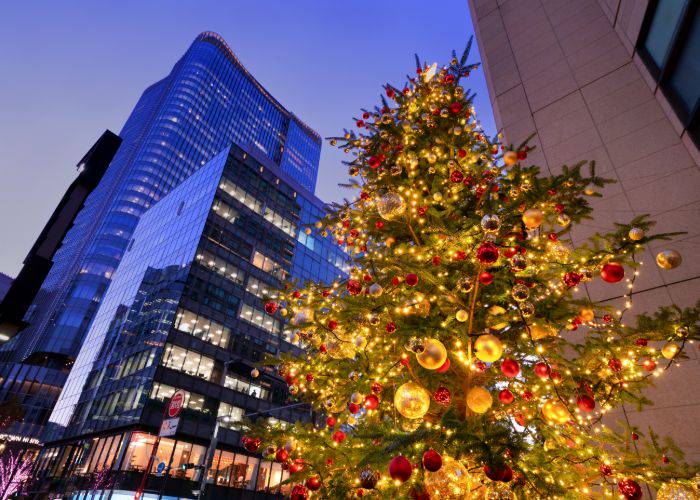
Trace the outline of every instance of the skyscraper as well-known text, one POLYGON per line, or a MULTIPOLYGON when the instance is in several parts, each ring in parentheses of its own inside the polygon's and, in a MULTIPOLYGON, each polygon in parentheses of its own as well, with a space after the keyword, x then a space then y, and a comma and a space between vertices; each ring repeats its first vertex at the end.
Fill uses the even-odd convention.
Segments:
POLYGON ((271 418, 291 422, 310 419, 309 410, 287 402, 287 384, 272 370, 253 375, 253 364, 265 355, 291 351, 301 354, 302 341, 279 313, 265 310, 265 305, 286 278, 329 284, 344 273, 345 255, 332 238, 306 229, 324 213, 322 203, 266 157, 252 154, 235 145, 226 148, 152 207, 139 222, 91 326, 47 426, 47 441, 36 468, 39 485, 59 493, 69 486, 74 494, 87 489, 117 489, 132 496, 148 468, 147 490, 184 497, 194 489, 217 419, 220 425, 219 440, 208 475, 213 498, 232 496, 234 489, 266 493, 289 492, 282 484, 288 473, 279 465, 242 448, 240 428, 245 416, 271 418), (166 401, 178 390, 184 391, 184 407, 176 432, 155 442, 166 401), (109 477, 110 486, 93 487, 96 470, 109 477), (155 452, 156 460, 149 464, 150 451, 155 452))
POLYGON ((235 142, 265 157, 309 191, 314 190, 321 144, 320 137, 281 105, 247 72, 221 37, 213 33, 201 33, 167 77, 146 89, 120 132, 122 143, 99 185, 90 195, 54 257, 54 264, 25 318, 29 326, 4 347, 0 401, 16 396, 26 409, 25 422, 14 424, 11 433, 37 436, 65 380, 68 368, 77 354, 96 311, 142 214, 220 151, 235 142))

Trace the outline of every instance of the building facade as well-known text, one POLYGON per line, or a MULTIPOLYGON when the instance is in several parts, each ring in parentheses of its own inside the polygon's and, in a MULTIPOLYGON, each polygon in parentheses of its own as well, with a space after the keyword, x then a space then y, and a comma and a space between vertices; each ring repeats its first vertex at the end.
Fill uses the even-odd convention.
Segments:
MULTIPOLYGON (((618 181, 604 189, 602 198, 593 200, 594 219, 574 229, 574 241, 611 228, 613 221, 627 221, 640 214, 649 214, 658 222, 657 229, 664 232, 683 231, 688 233, 669 243, 652 243, 642 256, 643 265, 633 287, 631 315, 673 304, 683 307, 694 305, 700 296, 700 261, 696 254, 700 236, 697 222, 700 218, 700 141, 698 103, 700 92, 700 14, 697 1, 684 0, 468 0, 496 120, 506 143, 518 144, 534 133, 531 144, 537 148, 529 154, 528 161, 541 166, 544 172, 558 174, 562 165, 584 160, 595 160, 598 174, 618 181), (668 272, 654 264, 656 252, 670 247, 683 254, 684 264, 668 272)), ((692 461, 700 458, 700 431, 697 414, 700 409, 700 360, 696 346, 690 346, 680 368, 664 372, 648 395, 656 404, 639 413, 634 407, 613 416, 611 420, 626 418, 644 433, 651 425, 660 435, 670 435, 692 461)), ((589 298, 622 307, 624 287, 595 286, 586 286, 589 298)))
POLYGON ((54 263, 24 319, 30 325, 0 350, 0 402, 16 397, 26 410, 25 421, 14 423, 9 433, 20 436, 39 436, 104 295, 142 214, 229 144, 234 142, 268 159, 309 192, 314 190, 321 145, 320 137, 276 101, 245 69, 221 37, 213 33, 201 33, 167 77, 146 89, 120 132, 122 143, 99 184, 88 197, 53 259, 54 263))
POLYGON ((290 489, 280 484, 288 476, 280 464, 266 461, 240 447, 239 425, 246 415, 292 422, 310 418, 310 410, 288 405, 287 384, 271 371, 252 377, 253 364, 267 354, 302 350, 280 316, 265 313, 264 304, 287 279, 330 283, 345 274, 346 255, 332 238, 304 230, 325 211, 322 203, 271 161, 232 144, 153 206, 140 220, 95 317, 48 423, 46 444, 38 460, 36 475, 45 491, 68 493, 94 489, 96 477, 102 474, 104 483, 95 489, 134 492, 142 478, 167 402, 177 389, 185 390, 185 407, 176 435, 161 439, 145 490, 187 497, 187 492, 197 488, 198 470, 181 468, 182 464, 202 465, 217 418, 220 422, 219 443, 209 475, 211 494, 218 498, 239 498, 243 491, 261 498, 290 489), (157 475, 159 463, 168 472, 157 475))

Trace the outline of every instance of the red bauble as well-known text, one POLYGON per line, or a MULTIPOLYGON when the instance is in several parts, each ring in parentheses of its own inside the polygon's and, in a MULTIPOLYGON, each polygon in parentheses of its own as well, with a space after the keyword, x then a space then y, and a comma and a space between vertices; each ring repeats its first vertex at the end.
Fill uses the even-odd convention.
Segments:
MULTIPOLYGON (((454 101, 450 106, 450 110, 452 114, 457 114, 461 112, 462 108, 462 103, 458 101, 454 101)), ((449 75, 447 76, 451 76, 453 75, 449 75)))
POLYGON ((510 390, 508 389, 504 389, 499 392, 499 400, 504 404, 509 404, 513 402, 514 400, 514 396, 510 390))
POLYGON ((481 264, 492 264, 498 260, 499 252, 498 247, 492 243, 488 242, 480 245, 477 250, 477 258, 481 264))
POLYGON ((370 168, 374 169, 378 168, 381 164, 381 162, 378 157, 374 156, 371 156, 369 159, 369 164, 370 168))
POLYGON ((321 483, 320 479, 316 476, 311 476, 306 480, 305 485, 308 489, 312 491, 316 491, 320 489, 322 484, 321 483))
POLYGON ((366 282, 371 282, 372 280, 372 276, 370 274, 366 274, 363 276, 363 280, 366 282))
POLYGON ((531 391, 525 390, 521 395, 524 400, 529 402, 530 401, 533 399, 534 395, 531 391))
POLYGON ((579 273, 575 272, 568 272, 564 274, 563 279, 564 283, 570 288, 578 285, 583 277, 583 275, 579 273))
POLYGON ((382 221, 376 221, 375 223, 375 227, 378 229, 382 229, 384 226, 384 222, 382 221))
POLYGON ((379 400, 377 396, 374 394, 370 394, 365 397, 364 404, 365 408, 369 410, 373 410, 377 408, 379 404, 379 400))
POLYGON ((301 297, 301 292, 297 290, 292 293, 294 294, 292 294, 295 299, 297 299, 301 297))
POLYGON ((409 479, 412 473, 413 469, 411 463, 405 456, 399 455, 391 459, 389 466, 389 474, 391 478, 404 482, 409 479))
POLYGON ((645 359, 642 363, 643 368, 647 371, 651 372, 652 371, 656 368, 657 364, 655 363, 657 362, 652 359, 645 359))
POLYGON ((553 382, 558 383, 562 381, 562 376, 560 372, 556 370, 551 370, 550 374, 550 378, 553 382))
POLYGON ((435 401, 442 405, 446 406, 451 403, 451 392, 447 387, 441 386, 435 390, 433 397, 434 396, 435 401))
POLYGON ((417 285, 418 281, 418 277, 416 274, 410 273, 406 275, 405 279, 405 283, 409 286, 413 287, 413 286, 417 285))
POLYGON ((458 170, 456 170, 451 172, 450 177, 451 182, 455 183, 459 183, 463 181, 464 177, 463 173, 458 170))
POLYGON ((593 411, 595 408, 595 400, 591 396, 587 395, 580 395, 577 399, 577 405, 582 411, 589 412, 593 411))
POLYGON ((336 329, 338 325, 337 321, 333 320, 330 320, 327 325, 330 330, 332 331, 336 329))
POLYGON ((618 282, 622 280, 624 276, 624 269, 622 265, 614 262, 610 262, 604 265, 600 273, 602 279, 609 283, 614 283, 618 282))
POLYGON ((633 441, 637 441, 639 439, 639 435, 638 434, 633 432, 630 436, 633 441))
POLYGON ((332 438, 335 442, 339 444, 343 442, 345 440, 346 436, 344 432, 339 430, 333 433, 332 438))
POLYGON ((328 427, 334 427, 336 423, 337 422, 335 417, 331 416, 330 416, 326 418, 326 423, 328 427))
POLYGON ((618 372, 622 370, 622 361, 616 358, 613 358, 609 360, 608 365, 610 369, 614 372, 618 372))
POLYGON ((539 362, 534 365, 534 371, 537 376, 542 379, 545 379, 549 377, 551 370, 549 366, 545 363, 543 362, 539 362))
POLYGON ((513 472, 511 468, 507 465, 503 464, 494 464, 492 465, 485 465, 483 469, 486 476, 493 481, 499 481, 508 482, 512 480, 513 476, 513 472))
POLYGON ((360 407, 358 404, 354 403, 349 403, 348 406, 348 411, 352 414, 356 414, 360 411, 360 407))
POLYGON ((378 382, 374 381, 376 382, 373 382, 370 388, 373 393, 378 394, 382 392, 382 385, 378 382))
POLYGON ((439 470, 442 466, 442 460, 441 455, 434 450, 430 449, 423 454, 422 461, 423 466, 427 471, 431 472, 435 472, 439 470))
POLYGON ((602 462, 599 469, 602 475, 606 476, 610 476, 612 473, 612 468, 609 464, 603 463, 602 462))
POLYGON ((463 158, 466 157, 467 153, 466 150, 462 149, 458 149, 457 154, 459 158, 463 158))
POLYGON ((501 364, 501 370, 504 375, 511 378, 515 377, 519 374, 520 370, 518 362, 515 360, 510 358, 506 358, 501 364))
POLYGON ((298 484, 293 487, 291 492, 290 499, 293 500, 306 500, 308 497, 308 490, 304 485, 298 484))
POLYGON ((296 473, 304 469, 304 463, 303 459, 297 458, 299 459, 295 459, 289 466, 289 469, 290 473, 296 473))
POLYGON ((278 307, 279 307, 277 303, 273 301, 270 301, 265 304, 264 308, 265 312, 271 315, 275 313, 278 309, 278 307))
POLYGON ((260 447, 261 441, 259 438, 253 438, 245 437, 242 439, 242 443, 245 449, 250 452, 254 452, 258 451, 259 447, 260 447))
POLYGON ((481 284, 488 285, 494 282, 494 275, 488 272, 489 271, 485 271, 479 274, 479 281, 481 284))
POLYGON ((436 371, 439 373, 443 373, 447 371, 450 367, 450 360, 451 359, 447 358, 443 365, 439 367, 436 371))
POLYGON ((360 128, 364 127, 365 124, 363 120, 358 120, 356 121, 356 125, 359 129, 360 128))
POLYGON ((518 251, 516 247, 507 247, 502 250, 503 255, 507 258, 509 259, 516 255, 518 251))
POLYGON ((309 373, 307 374, 306 375, 306 381, 310 383, 314 381, 314 375, 310 373, 309 373))
POLYGON ((388 322, 386 326, 386 332, 389 333, 393 333, 396 331, 396 327, 395 323, 391 322, 388 322))
POLYGON ((286 462, 289 458, 289 453, 284 448, 280 448, 282 449, 277 450, 275 457, 276 461, 281 462, 286 462))
POLYGON ((636 340, 635 343, 638 346, 647 346, 648 344, 648 340, 644 338, 640 338, 636 340))
POLYGON ((633 500, 637 500, 642 498, 642 490, 639 484, 635 481, 631 479, 623 479, 618 482, 618 489, 621 494, 627 499, 633 500))
POLYGON ((474 364, 475 371, 479 373, 484 373, 488 367, 483 361, 477 360, 474 364))
POLYGON ((348 291, 351 295, 357 295, 361 292, 362 288, 362 286, 360 282, 356 280, 351 279, 347 281, 346 287, 348 291))

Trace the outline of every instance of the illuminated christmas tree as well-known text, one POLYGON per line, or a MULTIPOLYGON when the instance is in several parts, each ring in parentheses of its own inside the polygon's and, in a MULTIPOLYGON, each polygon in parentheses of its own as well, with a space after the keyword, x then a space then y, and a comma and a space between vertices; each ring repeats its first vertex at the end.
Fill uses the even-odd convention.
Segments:
MULTIPOLYGON (((640 263, 636 257, 649 241, 670 239, 671 234, 651 234, 652 223, 644 215, 574 246, 570 228, 593 214, 589 202, 608 181, 596 175, 594 165, 563 166, 561 175, 546 176, 527 163, 528 145, 506 146, 485 136, 474 116, 472 96, 459 82, 478 66, 467 64, 468 50, 445 67, 420 63, 404 87, 385 86, 381 105, 356 118, 356 129, 330 141, 354 156, 347 164, 352 179, 347 186, 360 191, 355 200, 335 205, 324 221, 306 232, 336 239, 353 257, 351 277, 328 288, 317 284, 289 288, 265 310, 288 318, 292 337, 306 348, 306 355, 265 361, 287 380, 291 397, 310 403, 319 415, 315 423, 281 427, 257 422, 243 440, 246 448, 283 463, 291 473, 293 498, 326 497, 469 499, 626 497, 641 498, 644 485, 661 489, 659 498, 694 498, 694 467, 684 464, 678 449, 650 432, 637 430, 609 414, 623 403, 649 404, 642 392, 654 378, 682 358, 684 346, 698 339, 699 309, 662 308, 655 314, 624 322, 640 263), (596 281, 627 303, 619 310, 588 300, 585 285, 596 281)), ((668 269, 680 264, 680 255, 671 250, 659 254, 657 264, 668 269)))

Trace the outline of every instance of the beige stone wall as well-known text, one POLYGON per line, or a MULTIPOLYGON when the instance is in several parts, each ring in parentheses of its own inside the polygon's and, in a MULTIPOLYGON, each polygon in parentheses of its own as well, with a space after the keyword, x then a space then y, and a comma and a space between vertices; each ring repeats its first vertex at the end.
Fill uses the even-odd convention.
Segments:
MULTIPOLYGON (((582 225, 573 235, 576 240, 642 213, 650 213, 658 222, 658 230, 688 232, 672 243, 654 245, 641 257, 645 264, 635 286, 632 313, 652 310, 661 305, 691 306, 700 296, 700 169, 700 154, 683 131, 679 121, 634 51, 648 0, 468 0, 497 125, 508 143, 518 144, 533 132, 536 149, 527 159, 554 174, 563 164, 595 159, 599 174, 619 181, 604 190, 604 198, 595 202, 595 219, 582 225), (684 264, 673 271, 661 271, 654 263, 654 254, 661 248, 674 248, 683 254, 684 264)), ((655 406, 640 413, 628 407, 631 422, 645 430, 650 424, 660 434, 670 434, 691 459, 700 460, 700 352, 697 345, 687 348, 691 359, 660 377, 648 396, 655 401, 655 406)), ((599 283, 587 289, 591 299, 619 302, 625 286, 599 283)))

